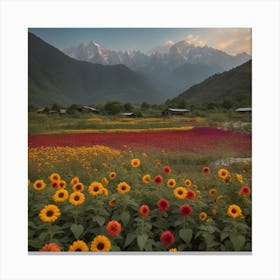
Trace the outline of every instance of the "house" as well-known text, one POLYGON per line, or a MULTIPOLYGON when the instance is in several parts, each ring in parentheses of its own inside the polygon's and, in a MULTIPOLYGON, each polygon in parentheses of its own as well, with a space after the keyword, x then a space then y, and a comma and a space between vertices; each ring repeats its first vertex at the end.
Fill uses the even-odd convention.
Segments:
POLYGON ((169 116, 184 116, 188 114, 191 111, 187 109, 173 108, 168 108, 162 112, 162 116, 168 117, 169 116))
POLYGON ((101 112, 95 108, 88 106, 81 106, 81 107, 77 109, 81 112, 86 112, 97 113, 97 114, 101 112))
POLYGON ((235 110, 236 112, 243 113, 251 113, 252 112, 252 108, 250 107, 246 107, 248 108, 239 108, 235 110))
POLYGON ((131 112, 124 112, 126 113, 122 113, 121 116, 124 117, 129 117, 133 118, 137 117, 135 113, 131 112))
POLYGON ((66 109, 60 109, 59 112, 60 115, 62 115, 66 114, 66 109))
POLYGON ((48 114, 49 110, 47 107, 43 107, 39 109, 36 111, 36 112, 40 114, 48 114))

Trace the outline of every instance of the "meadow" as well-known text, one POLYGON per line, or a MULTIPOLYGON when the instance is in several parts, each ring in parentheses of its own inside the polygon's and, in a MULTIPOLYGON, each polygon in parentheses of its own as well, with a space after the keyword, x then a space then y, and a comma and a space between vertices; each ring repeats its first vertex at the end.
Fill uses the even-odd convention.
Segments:
POLYGON ((252 185, 251 148, 251 134, 241 125, 233 125, 240 123, 251 123, 247 116, 224 117, 220 114, 213 114, 206 117, 198 116, 167 118, 139 118, 133 119, 86 115, 76 117, 62 116, 39 116, 32 113, 29 117, 28 180, 28 251, 55 251, 59 252, 84 251, 88 252, 125 251, 169 252, 192 251, 251 251, 251 197, 252 185), (238 157, 238 161, 226 161, 238 157), (221 129, 227 124, 227 130, 221 129))

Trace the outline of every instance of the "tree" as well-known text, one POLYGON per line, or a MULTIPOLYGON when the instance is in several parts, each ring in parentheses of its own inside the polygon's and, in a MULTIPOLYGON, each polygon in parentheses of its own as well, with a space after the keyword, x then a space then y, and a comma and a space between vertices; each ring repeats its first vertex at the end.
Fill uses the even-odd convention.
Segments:
POLYGON ((131 112, 134 108, 132 104, 130 103, 125 103, 124 106, 123 105, 125 111, 127 112, 131 112))
POLYGON ((105 111, 110 115, 114 115, 120 113, 122 109, 122 107, 120 103, 116 101, 110 101, 108 102, 104 105, 104 106, 105 111))
POLYGON ((148 102, 143 102, 141 105, 141 109, 145 110, 150 108, 150 104, 146 103, 148 102))

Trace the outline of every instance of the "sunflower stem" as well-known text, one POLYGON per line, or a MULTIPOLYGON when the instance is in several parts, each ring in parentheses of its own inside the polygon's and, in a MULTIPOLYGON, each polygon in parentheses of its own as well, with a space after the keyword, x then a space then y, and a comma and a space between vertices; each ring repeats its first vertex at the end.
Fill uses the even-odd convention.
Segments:
POLYGON ((49 232, 50 239, 50 243, 54 242, 53 241, 53 232, 52 223, 49 223, 48 234, 49 232))
POLYGON ((79 208, 75 207, 74 214, 74 218, 75 224, 78 224, 78 209, 79 208))

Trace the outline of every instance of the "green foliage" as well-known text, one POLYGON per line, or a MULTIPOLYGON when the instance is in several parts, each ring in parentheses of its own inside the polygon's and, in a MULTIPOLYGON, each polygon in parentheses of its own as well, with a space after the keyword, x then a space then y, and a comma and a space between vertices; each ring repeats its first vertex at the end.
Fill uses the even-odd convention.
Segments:
POLYGON ((114 115, 118 114, 122 111, 122 107, 121 103, 116 101, 111 101, 113 102, 108 102, 104 105, 104 109, 106 113, 110 115, 114 115))
POLYGON ((182 99, 183 99, 192 104, 209 104, 210 109, 221 106, 227 109, 234 107, 251 107, 252 101, 252 76, 251 72, 252 64, 251 60, 231 70, 224 72, 220 74, 216 74, 210 77, 201 83, 193 86, 189 89, 181 94, 176 98, 170 101, 170 104, 179 105, 182 99))

